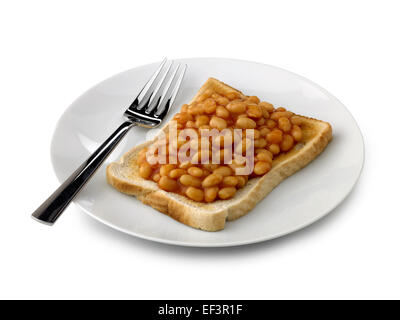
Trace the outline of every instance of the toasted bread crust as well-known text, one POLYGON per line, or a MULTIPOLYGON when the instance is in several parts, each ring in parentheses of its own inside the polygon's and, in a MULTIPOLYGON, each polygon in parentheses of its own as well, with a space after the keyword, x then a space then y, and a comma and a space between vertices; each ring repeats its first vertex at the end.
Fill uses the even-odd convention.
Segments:
MULTIPOLYGON (((201 203, 193 201, 183 196, 161 190, 154 182, 142 179, 138 173, 139 168, 136 162, 139 151, 152 143, 152 141, 147 142, 133 148, 122 157, 119 162, 110 163, 106 171, 108 183, 121 192, 136 196, 140 201, 173 218, 178 221, 195 228, 208 231, 217 231, 224 228, 226 220, 235 220, 247 213, 282 181, 308 164, 322 152, 332 138, 332 129, 329 123, 306 117, 301 117, 305 128, 305 138, 295 149, 274 159, 271 170, 265 175, 259 178, 250 179, 244 188, 240 189, 232 199, 226 200, 220 200, 210 203, 201 203)), ((224 93, 232 91, 239 92, 241 96, 245 96, 241 92, 211 77, 200 89, 194 99, 208 89, 212 89, 218 92, 224 93)), ((168 129, 168 123, 163 129, 168 129)))

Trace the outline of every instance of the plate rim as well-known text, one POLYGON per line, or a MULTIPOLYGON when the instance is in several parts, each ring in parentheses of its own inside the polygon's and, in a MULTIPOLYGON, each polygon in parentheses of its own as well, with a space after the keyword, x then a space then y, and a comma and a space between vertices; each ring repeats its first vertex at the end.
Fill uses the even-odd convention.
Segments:
MULTIPOLYGON (((72 202, 81 210, 91 217, 105 225, 120 232, 142 239, 159 243, 178 246, 191 247, 207 247, 211 248, 222 247, 230 247, 241 246, 264 242, 286 236, 301 230, 324 218, 342 203, 352 192, 355 186, 359 180, 365 164, 365 141, 361 130, 357 122, 352 114, 344 104, 336 97, 327 90, 316 83, 303 76, 283 68, 271 65, 265 63, 247 60, 231 58, 215 57, 192 57, 190 58, 181 58, 173 59, 174 61, 201 60, 210 60, 233 61, 237 63, 246 63, 254 64, 282 71, 296 77, 321 91, 330 98, 334 100, 344 108, 353 121, 357 129, 361 139, 362 160, 357 176, 353 183, 344 194, 344 196, 331 207, 322 214, 312 219, 289 230, 271 235, 245 241, 244 240, 229 242, 207 243, 192 242, 175 240, 171 240, 148 236, 125 229, 102 219, 94 214, 74 200, 72 202)), ((103 83, 117 77, 121 74, 128 72, 141 67, 146 67, 158 62, 154 62, 137 66, 114 74, 95 84, 86 90, 70 103, 68 107, 63 111, 56 123, 51 140, 50 147, 50 155, 52 167, 58 181, 61 183, 63 182, 57 174, 53 150, 56 133, 62 120, 69 110, 78 100, 89 92, 103 83)))

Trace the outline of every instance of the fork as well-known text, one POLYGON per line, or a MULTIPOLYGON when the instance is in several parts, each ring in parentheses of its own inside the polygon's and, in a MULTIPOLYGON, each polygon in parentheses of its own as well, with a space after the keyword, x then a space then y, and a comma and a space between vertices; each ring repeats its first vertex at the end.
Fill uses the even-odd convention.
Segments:
POLYGON ((123 114, 126 119, 88 159, 72 173, 70 177, 32 214, 32 218, 47 225, 53 225, 62 213, 89 180, 104 161, 124 137, 131 128, 137 125, 149 128, 154 128, 159 126, 170 109, 177 95, 188 65, 177 64, 172 61, 168 61, 164 59, 152 76, 145 85, 131 104, 123 114))

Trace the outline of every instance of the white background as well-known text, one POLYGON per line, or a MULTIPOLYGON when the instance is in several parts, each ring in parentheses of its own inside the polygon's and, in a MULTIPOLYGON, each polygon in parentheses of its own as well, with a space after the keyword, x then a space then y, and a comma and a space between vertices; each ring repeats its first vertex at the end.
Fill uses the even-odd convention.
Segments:
POLYGON ((400 54, 399 35, 400 25, 398 1, 171 1, 2 1, 0 5, 0 71, 1 149, 0 298, 93 298, 178 299, 203 298, 212 299, 323 298, 400 298, 400 208, 399 200, 400 54), (164 56, 175 58, 211 56, 252 60, 278 66, 302 75, 321 85, 341 100, 357 120, 365 138, 366 158, 363 173, 353 192, 337 209, 321 221, 295 234, 269 242, 237 248, 213 249, 182 248, 148 242, 115 231, 91 219, 72 205, 54 227, 48 227, 30 220, 30 214, 58 185, 50 163, 49 149, 52 134, 57 120, 72 101, 88 88, 117 72, 160 60, 164 56))

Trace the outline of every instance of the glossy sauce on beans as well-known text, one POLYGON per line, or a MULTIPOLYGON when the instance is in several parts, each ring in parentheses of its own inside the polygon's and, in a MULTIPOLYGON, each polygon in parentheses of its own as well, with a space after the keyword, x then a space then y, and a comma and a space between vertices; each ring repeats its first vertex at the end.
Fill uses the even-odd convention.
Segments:
MULTIPOLYGON (((222 94, 217 92, 206 91, 202 94, 192 103, 183 105, 180 112, 174 116, 179 134, 181 130, 190 128, 200 135, 200 130, 209 129, 226 130, 226 135, 209 140, 208 151, 206 141, 201 138, 197 141, 188 140, 191 147, 196 148, 197 152, 192 159, 183 163, 172 163, 160 164, 156 163, 150 164, 146 156, 147 148, 141 150, 138 156, 139 174, 143 179, 152 180, 163 190, 180 194, 194 201, 208 203, 213 201, 230 199, 236 194, 237 190, 244 187, 249 179, 259 177, 268 173, 271 169, 274 158, 293 149, 297 143, 303 140, 302 118, 282 107, 276 108, 268 102, 262 102, 255 96, 241 96, 238 92, 234 91, 222 94), (254 148, 254 170, 249 176, 235 176, 235 169, 241 166, 235 159, 229 163, 224 163, 224 158, 228 159, 231 155, 230 148, 236 147, 244 154, 252 143, 254 148), (208 156, 211 163, 212 153, 217 151, 221 164, 197 164, 193 162, 208 156), (254 129, 254 141, 245 135, 246 129, 254 129), (243 129, 241 140, 234 136, 234 129, 243 129)), ((168 136, 165 143, 165 152, 168 157, 170 143, 179 149, 184 147, 186 141, 171 141, 168 136)))

